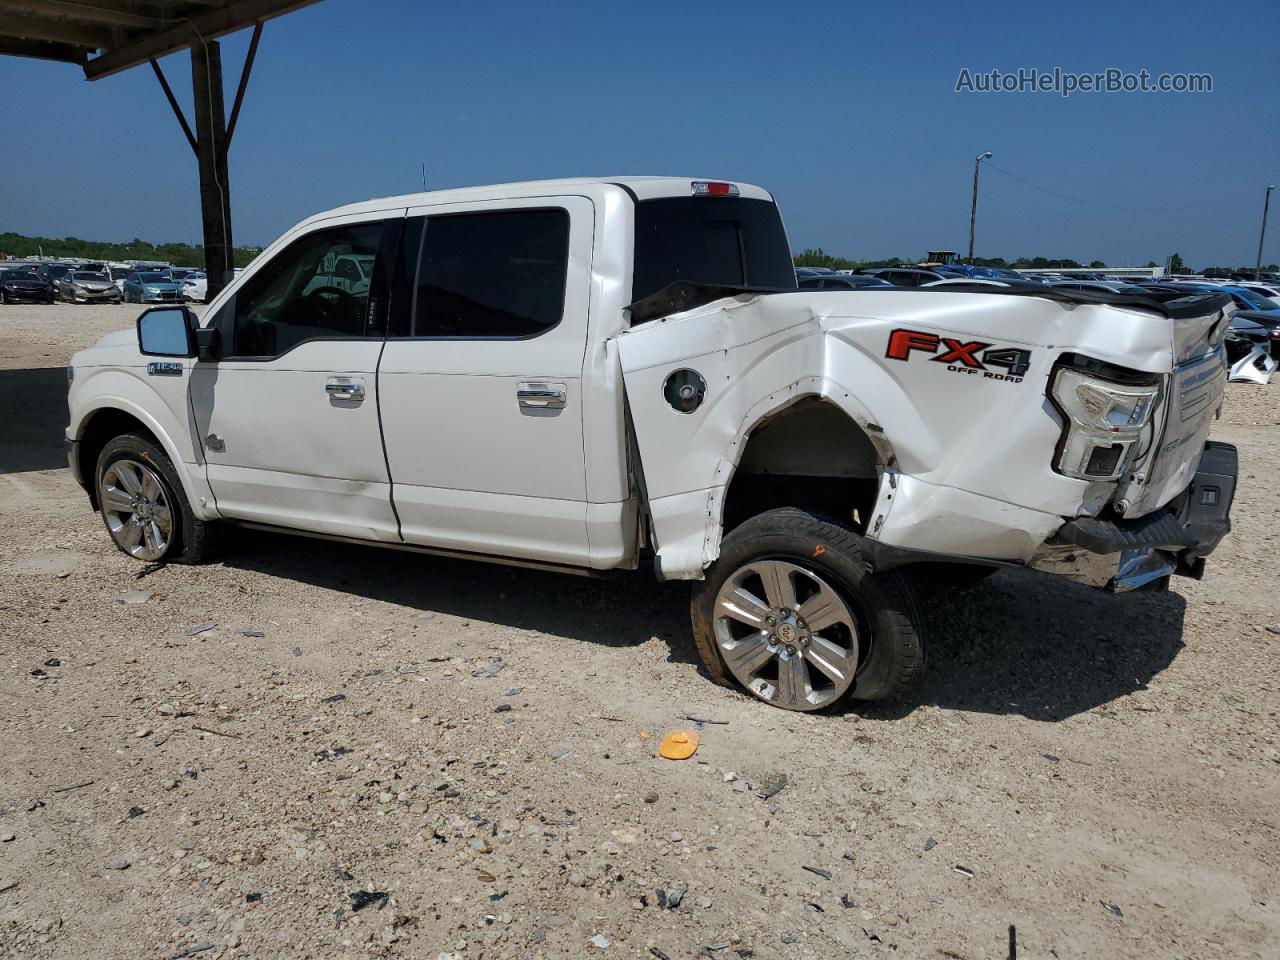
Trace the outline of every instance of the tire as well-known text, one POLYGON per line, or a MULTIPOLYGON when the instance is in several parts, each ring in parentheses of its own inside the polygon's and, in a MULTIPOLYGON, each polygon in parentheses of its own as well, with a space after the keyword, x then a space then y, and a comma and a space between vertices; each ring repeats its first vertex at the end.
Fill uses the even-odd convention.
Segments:
POLYGON ((142 434, 130 433, 115 437, 104 446, 95 467, 95 492, 100 514, 114 543, 123 552, 146 562, 198 564, 214 559, 220 551, 224 538, 224 529, 221 524, 202 521, 194 516, 173 465, 165 452, 153 439, 142 434), (167 530, 161 513, 157 508, 162 506, 168 518, 167 530), (129 544, 135 528, 138 532, 135 545, 129 544), (161 538, 164 542, 163 549, 157 544, 161 538))
POLYGON ((862 538, 851 530, 798 508, 771 509, 746 521, 723 538, 720 555, 695 588, 691 604, 691 620, 696 648, 712 680, 728 686, 740 685, 763 702, 786 709, 812 711, 832 706, 846 697, 868 701, 901 699, 914 689, 923 676, 925 658, 914 594, 907 580, 895 570, 873 575, 862 557, 862 538), (740 587, 753 594, 753 583, 769 591, 760 569, 789 584, 796 606, 782 619, 770 596, 755 598, 761 606, 739 605, 740 587), (761 623, 758 628, 736 616, 725 616, 721 595, 750 620, 768 608, 775 624, 761 623), (824 628, 814 625, 833 616, 832 594, 842 602, 844 620, 824 628), (813 688, 783 678, 796 676, 799 660, 813 688), (774 652, 771 665, 759 643, 766 638, 774 652), (751 676, 744 666, 761 660, 760 675, 751 676), (847 652, 848 659, 840 660, 826 652, 847 652))

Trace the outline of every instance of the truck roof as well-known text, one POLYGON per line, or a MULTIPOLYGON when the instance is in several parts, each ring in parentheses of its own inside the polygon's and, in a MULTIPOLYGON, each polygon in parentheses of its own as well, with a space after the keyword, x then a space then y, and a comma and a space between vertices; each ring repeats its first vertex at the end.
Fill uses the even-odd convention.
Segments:
POLYGON ((383 210, 390 206, 417 206, 494 199, 508 199, 561 194, 588 187, 614 186, 623 188, 637 200, 691 196, 693 182, 716 182, 733 184, 742 197, 772 201, 772 195, 762 187, 742 182, 704 177, 639 176, 614 176, 553 179, 482 185, 375 198, 346 205, 316 214, 308 220, 383 210))

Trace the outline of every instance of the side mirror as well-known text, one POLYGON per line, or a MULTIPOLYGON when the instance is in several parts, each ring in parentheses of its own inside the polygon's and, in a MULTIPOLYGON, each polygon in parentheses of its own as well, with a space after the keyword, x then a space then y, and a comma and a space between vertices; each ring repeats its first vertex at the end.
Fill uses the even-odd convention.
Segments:
POLYGON ((213 325, 204 327, 196 327, 195 336, 197 347, 197 356, 200 361, 211 362, 220 360, 221 348, 221 333, 219 328, 213 325))
POLYGON ((195 315, 185 307, 158 307, 147 310, 138 317, 137 326, 139 349, 145 356, 192 357, 196 355, 193 333, 196 325, 195 315))

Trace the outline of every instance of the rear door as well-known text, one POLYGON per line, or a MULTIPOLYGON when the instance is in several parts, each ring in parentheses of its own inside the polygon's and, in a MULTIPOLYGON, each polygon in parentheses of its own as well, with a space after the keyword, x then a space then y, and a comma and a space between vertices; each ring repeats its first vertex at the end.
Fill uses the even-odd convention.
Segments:
POLYGON ((477 202, 410 208, 403 248, 408 255, 409 314, 405 336, 388 340, 379 371, 383 429, 395 503, 405 542, 464 551, 578 565, 588 565, 582 378, 587 329, 595 207, 587 198, 570 196, 477 202))
POLYGON ((328 220, 295 239, 250 276, 212 320, 222 331, 224 350, 220 362, 197 362, 191 377, 191 407, 205 450, 207 477, 220 513, 226 517, 361 539, 399 541, 378 420, 377 365, 384 344, 386 298, 378 285, 352 292, 330 281, 333 261, 343 256, 390 257, 403 222, 403 207, 370 222, 368 215, 328 220))

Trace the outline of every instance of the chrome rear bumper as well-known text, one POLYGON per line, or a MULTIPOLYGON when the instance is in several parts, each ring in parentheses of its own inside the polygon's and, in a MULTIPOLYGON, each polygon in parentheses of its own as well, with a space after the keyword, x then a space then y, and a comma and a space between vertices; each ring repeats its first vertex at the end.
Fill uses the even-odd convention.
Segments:
POLYGON ((1230 529, 1230 513, 1238 472, 1238 457, 1234 445, 1210 441, 1206 445, 1193 481, 1171 504, 1145 516, 1128 521, 1085 517, 1066 522, 1033 556, 1028 566, 1093 586, 1123 593, 1149 586, 1174 573, 1199 579, 1203 574, 1206 559, 1230 529))

